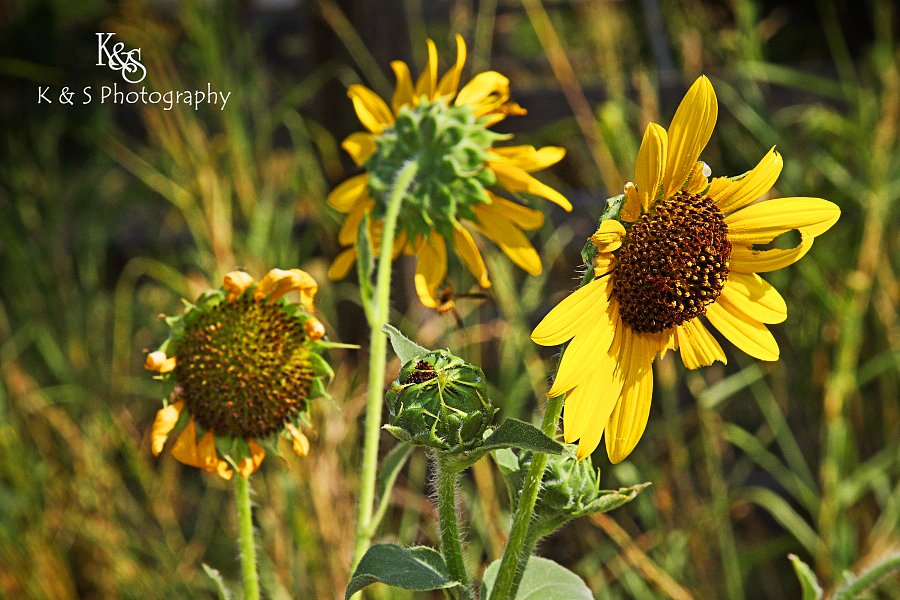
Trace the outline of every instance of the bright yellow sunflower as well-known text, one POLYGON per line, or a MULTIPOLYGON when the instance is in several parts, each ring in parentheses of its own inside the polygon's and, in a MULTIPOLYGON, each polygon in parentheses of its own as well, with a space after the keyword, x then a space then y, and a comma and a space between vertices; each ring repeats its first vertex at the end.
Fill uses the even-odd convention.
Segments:
POLYGON ((361 85, 351 85, 348 92, 360 121, 368 131, 351 134, 341 145, 366 172, 341 183, 328 197, 328 205, 347 215, 339 233, 339 243, 350 247, 340 254, 330 268, 329 277, 337 280, 347 275, 356 259, 357 230, 365 218, 376 253, 379 248, 387 197, 400 169, 411 159, 419 163, 418 173, 403 202, 398 219, 398 234, 393 243, 393 259, 402 252, 417 257, 416 291, 425 306, 438 307, 438 289, 447 274, 447 241, 483 288, 491 285, 482 257, 472 235, 473 228, 496 243, 514 263, 530 274, 539 274, 542 268, 539 256, 523 232, 540 228, 544 214, 491 192, 488 187, 541 196, 571 211, 571 204, 561 194, 528 174, 559 162, 566 152, 558 147, 515 146, 495 148, 494 142, 507 137, 486 129, 511 114, 524 114, 525 110, 509 100, 509 79, 496 72, 479 73, 457 93, 467 47, 457 34, 457 63, 439 79, 436 45, 428 39, 428 64, 414 85, 408 66, 399 60, 391 63, 398 82, 390 106, 372 91, 361 85))
POLYGON ((739 349, 758 359, 772 361, 780 357, 777 343, 765 325, 785 321, 787 306, 778 292, 757 274, 789 266, 808 252, 815 237, 829 229, 840 217, 840 208, 820 198, 781 198, 755 203, 771 188, 782 170, 782 157, 772 148, 753 170, 737 178, 716 177, 709 182, 710 168, 697 159, 710 138, 717 116, 717 100, 710 81, 703 75, 693 84, 677 110, 668 132, 657 124, 648 125, 638 154, 634 182, 626 184, 624 196, 609 201, 613 209, 590 240, 595 248, 594 279, 563 300, 536 326, 531 339, 542 346, 568 343, 549 396, 565 394, 564 435, 567 442, 579 441, 577 456, 585 459, 597 447, 604 432, 608 458, 615 464, 630 454, 644 432, 649 413, 653 385, 652 361, 670 349, 680 350, 684 365, 691 370, 727 357, 700 317, 704 318, 739 349), (800 233, 800 244, 792 249, 755 250, 752 246, 767 244, 779 235, 795 229, 800 233), (615 216, 616 200, 622 212, 615 216))
POLYGON ((166 319, 172 332, 160 349, 148 354, 145 367, 160 374, 171 390, 170 398, 158 412, 151 433, 152 454, 159 456, 171 431, 182 429, 170 452, 181 462, 231 479, 234 468, 246 478, 258 468, 268 449, 277 453, 278 436, 288 437, 296 454, 306 456, 310 442, 300 430, 312 399, 325 394, 324 386, 334 373, 321 355, 323 348, 336 345, 324 340, 324 325, 311 314, 317 284, 305 271, 272 269, 258 284, 245 271, 228 272, 221 288, 207 291, 193 304, 186 303, 184 314, 166 319), (300 293, 300 304, 289 302, 283 297, 292 290, 300 293))

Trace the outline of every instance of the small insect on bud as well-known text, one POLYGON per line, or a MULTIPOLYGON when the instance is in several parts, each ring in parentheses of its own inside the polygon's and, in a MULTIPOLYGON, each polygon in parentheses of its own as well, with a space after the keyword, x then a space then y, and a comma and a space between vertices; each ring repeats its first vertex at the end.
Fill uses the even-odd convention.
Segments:
POLYGON ((479 367, 466 362, 444 350, 437 350, 406 363, 386 396, 390 424, 384 427, 398 438, 415 445, 422 445, 450 452, 462 452, 470 450, 479 444, 496 410, 488 400, 483 372, 479 367))

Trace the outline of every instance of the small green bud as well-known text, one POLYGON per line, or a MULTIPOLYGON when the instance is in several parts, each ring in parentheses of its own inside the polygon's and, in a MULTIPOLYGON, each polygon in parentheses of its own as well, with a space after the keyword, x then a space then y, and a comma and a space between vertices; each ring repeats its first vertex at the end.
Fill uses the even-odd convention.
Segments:
POLYGON ((464 452, 472 449, 481 443, 484 434, 496 410, 488 401, 483 372, 479 367, 466 362, 445 350, 436 350, 408 362, 402 368, 398 379, 392 385, 386 396, 390 424, 385 426, 395 436, 414 445, 422 445, 450 452, 464 452))
MULTIPOLYGON (((535 509, 536 514, 547 513, 577 516, 589 510, 589 505, 607 492, 599 490, 598 471, 594 469, 589 460, 578 461, 574 456, 564 455, 549 455, 543 478, 543 489, 535 509)), ((524 451, 519 454, 519 472, 523 475, 528 472, 532 458, 532 451, 524 451)))

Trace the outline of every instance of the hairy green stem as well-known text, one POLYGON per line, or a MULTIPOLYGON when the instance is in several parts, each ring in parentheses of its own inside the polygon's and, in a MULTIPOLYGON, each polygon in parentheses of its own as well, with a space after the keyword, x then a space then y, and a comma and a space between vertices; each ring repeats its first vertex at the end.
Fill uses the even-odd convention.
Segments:
POLYGON ((256 560, 250 496, 248 479, 239 473, 235 473, 235 493, 238 523, 240 558, 245 600, 260 600, 259 582, 256 567, 256 560))
POLYGON ((378 450, 382 421, 383 383, 386 364, 386 352, 387 336, 381 331, 387 321, 390 295, 392 252, 397 220, 403 200, 418 170, 418 163, 412 159, 399 172, 388 201, 381 238, 374 301, 374 310, 366 313, 372 315, 370 322, 371 330, 367 401, 359 503, 353 564, 354 569, 367 549, 378 525, 377 521, 373 519, 377 470, 378 450))
POLYGON ((439 522, 441 537, 441 546, 450 575, 462 585, 457 597, 463 600, 467 600, 471 597, 468 577, 463 557, 456 512, 456 502, 455 497, 458 472, 450 466, 450 461, 440 452, 435 453, 437 495, 439 522))
MULTIPOLYGON (((518 569, 524 570, 530 555, 524 555, 529 528, 548 458, 547 454, 535 452, 533 457, 515 512, 508 542, 502 557, 497 577, 489 600, 509 600, 518 569)), ((548 398, 546 409, 541 429, 547 435, 551 437, 555 434, 563 403, 564 395, 554 398, 548 398)))

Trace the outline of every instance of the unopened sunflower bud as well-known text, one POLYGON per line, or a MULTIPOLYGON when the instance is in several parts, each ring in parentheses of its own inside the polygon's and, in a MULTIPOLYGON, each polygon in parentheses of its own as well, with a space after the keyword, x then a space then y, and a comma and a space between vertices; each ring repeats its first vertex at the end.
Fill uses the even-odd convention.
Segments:
POLYGON ((496 410, 488 400, 483 372, 479 367, 468 363, 444 350, 437 350, 406 363, 401 370, 398 380, 393 383, 386 397, 390 424, 384 427, 397 437, 414 445, 422 445, 446 451, 459 452, 470 450, 479 444, 496 410))
MULTIPOLYGON (((542 482, 542 491, 535 509, 535 514, 578 515, 589 509, 589 505, 606 492, 599 490, 597 470, 593 468, 590 461, 580 461, 570 455, 549 455, 542 482)), ((532 451, 522 451, 519 456, 519 473, 524 474, 528 472, 532 458, 532 451)))

